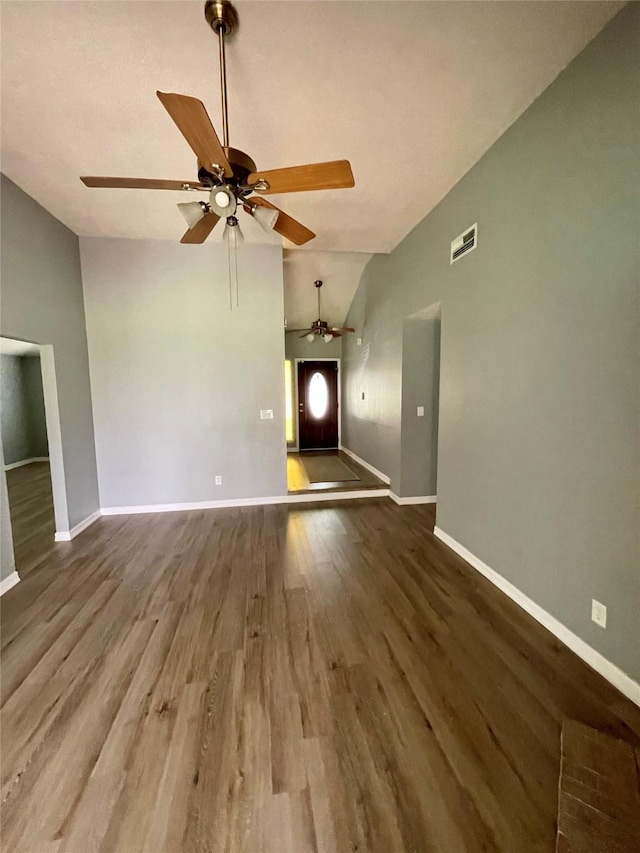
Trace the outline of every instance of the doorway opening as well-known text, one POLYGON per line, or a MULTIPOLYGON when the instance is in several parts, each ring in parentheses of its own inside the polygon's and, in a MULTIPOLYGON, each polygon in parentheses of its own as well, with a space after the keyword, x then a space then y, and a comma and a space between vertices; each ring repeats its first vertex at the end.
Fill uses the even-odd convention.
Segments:
POLYGON ((340 358, 297 358, 288 362, 285 377, 287 437, 287 476, 289 494, 314 493, 320 491, 339 492, 386 488, 385 484, 340 449, 340 358))
POLYGON ((6 338, 0 338, 0 433, 2 449, 2 473, 8 504, 15 571, 23 575, 37 565, 55 540, 57 531, 68 529, 65 491, 63 470, 61 443, 59 439, 59 420, 52 347, 6 338))

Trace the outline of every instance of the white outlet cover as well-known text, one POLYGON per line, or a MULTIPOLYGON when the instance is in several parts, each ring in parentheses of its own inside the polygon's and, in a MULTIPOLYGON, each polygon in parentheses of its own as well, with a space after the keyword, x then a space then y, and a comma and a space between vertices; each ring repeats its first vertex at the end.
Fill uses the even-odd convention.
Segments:
POLYGON ((606 606, 594 599, 592 601, 592 620, 602 628, 606 628, 607 612, 606 606))
POLYGON ((424 417, 425 411, 424 406, 418 406, 417 409, 417 416, 420 417, 424 417))
POLYGON ((273 410, 271 409, 267 409, 263 410, 260 410, 260 419, 273 419, 273 410))
POLYGON ((222 483, 222 476, 218 475, 216 475, 215 478, 215 484, 217 485, 221 485, 222 483))
POLYGON ((362 338, 360 337, 359 336, 356 340, 356 344, 357 346, 361 346, 362 344, 362 338))

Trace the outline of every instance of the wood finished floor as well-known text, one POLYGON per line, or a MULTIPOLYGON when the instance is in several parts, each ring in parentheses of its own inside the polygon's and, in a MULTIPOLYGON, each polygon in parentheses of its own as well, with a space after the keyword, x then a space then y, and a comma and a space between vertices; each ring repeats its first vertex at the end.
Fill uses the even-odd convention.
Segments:
POLYGON ((434 506, 398 506, 386 499, 314 505, 287 505, 103 518, 70 543, 43 542, 40 561, 2 600, 2 850, 18 853, 160 853, 403 853, 552 852, 555 846, 561 722, 566 715, 639 743, 640 712, 432 535, 434 506))
MULTIPOLYGON (((288 452, 287 457, 287 477, 289 493, 309 493, 321 491, 355 491, 373 489, 385 489, 389 486, 341 450, 335 451, 326 451, 326 455, 335 455, 352 471, 360 478, 355 481, 343 481, 314 483, 310 482, 302 461, 306 453, 288 452)), ((312 451, 316 455, 322 451, 312 451)))

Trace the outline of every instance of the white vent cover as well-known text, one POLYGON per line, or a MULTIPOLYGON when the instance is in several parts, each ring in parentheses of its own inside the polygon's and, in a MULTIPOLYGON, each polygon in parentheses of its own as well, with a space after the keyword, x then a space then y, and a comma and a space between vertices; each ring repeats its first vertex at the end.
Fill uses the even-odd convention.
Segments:
POLYGON ((477 222, 463 232, 463 233, 451 242, 450 265, 477 247, 477 222))

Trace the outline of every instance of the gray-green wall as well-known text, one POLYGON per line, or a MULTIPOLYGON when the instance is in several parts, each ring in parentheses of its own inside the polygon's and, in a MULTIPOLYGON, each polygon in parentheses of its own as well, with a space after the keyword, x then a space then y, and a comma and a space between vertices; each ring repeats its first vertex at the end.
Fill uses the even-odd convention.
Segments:
POLYGON ((0 329, 3 336, 53 346, 55 360, 63 461, 69 524, 72 528, 99 508, 87 348, 78 237, 2 174, 1 183, 1 258, 0 329))
POLYGON ((30 444, 27 409, 22 367, 22 360, 19 356, 1 355, 0 360, 0 427, 5 465, 9 465, 29 458, 33 455, 30 451, 30 444))
POLYGON ((1 355, 0 360, 0 425, 4 455, 6 465, 37 457, 46 457, 48 452, 40 358, 36 356, 22 356, 1 355))
POLYGON ((81 249, 101 503, 103 508, 173 504, 283 495, 287 493, 284 411, 284 363, 282 249, 278 246, 242 244, 238 251, 239 304, 230 309, 227 248, 224 243, 212 241, 201 246, 150 240, 81 238, 81 249), (260 419, 260 410, 273 409, 273 419, 260 419), (222 476, 222 485, 215 485, 215 476, 222 476))
POLYGON ((411 317, 403 322, 402 345, 401 450, 401 458, 399 492, 403 497, 414 496, 435 496, 437 488, 438 412, 440 364, 440 316, 428 318, 411 317), (421 417, 417 413, 419 406, 425 411, 421 417))
POLYGON ((375 256, 366 268, 347 320, 365 338, 361 348, 348 336, 344 343, 343 443, 389 476, 398 489, 401 472, 402 329, 405 317, 441 301, 442 306, 437 525, 635 679, 640 679, 640 360, 639 355, 640 114, 640 4, 632 3, 585 49, 429 215, 387 256, 375 256), (478 221, 478 249, 450 266, 450 240, 478 221), (605 631, 590 620, 592 597, 609 607, 605 631))

